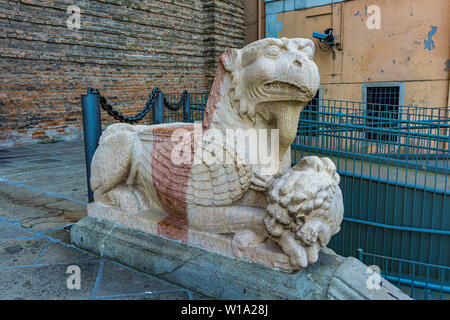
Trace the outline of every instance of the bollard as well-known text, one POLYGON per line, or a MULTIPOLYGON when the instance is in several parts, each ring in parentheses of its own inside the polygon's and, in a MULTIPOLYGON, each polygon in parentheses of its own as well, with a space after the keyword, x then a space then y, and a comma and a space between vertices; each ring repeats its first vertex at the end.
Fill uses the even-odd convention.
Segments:
POLYGON ((153 109, 153 124, 159 124, 164 122, 164 95, 162 91, 157 88, 158 92, 155 103, 154 102, 153 109))
POLYGON ((191 109, 190 98, 190 94, 186 92, 186 95, 183 106, 183 118, 184 122, 192 122, 191 115, 191 109))
POLYGON ((82 95, 82 106, 83 128, 84 138, 85 156, 87 180, 88 194, 88 202, 93 202, 94 200, 90 184, 91 170, 91 162, 98 145, 100 137, 102 133, 102 128, 100 110, 100 95, 98 89, 88 88, 86 95, 82 95))

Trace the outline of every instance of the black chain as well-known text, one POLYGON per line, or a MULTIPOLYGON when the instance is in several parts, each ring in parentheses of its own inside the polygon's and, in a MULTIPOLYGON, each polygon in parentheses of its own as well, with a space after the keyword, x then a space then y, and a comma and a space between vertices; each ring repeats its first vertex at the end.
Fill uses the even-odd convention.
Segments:
MULTIPOLYGON (((144 109, 135 115, 130 117, 125 116, 119 111, 114 109, 111 104, 109 104, 104 96, 100 96, 100 104, 103 110, 104 110, 111 116, 115 119, 121 122, 133 124, 137 123, 143 119, 147 114, 155 103, 157 95, 161 92, 159 88, 155 88, 149 98, 145 105, 144 109)), ((182 94, 180 101, 178 103, 174 104, 169 103, 164 96, 163 102, 165 107, 171 111, 175 112, 179 110, 183 105, 188 93, 186 89, 182 94)))
POLYGON ((186 89, 185 91, 183 91, 180 101, 176 104, 170 104, 164 97, 164 106, 171 111, 173 111, 175 112, 179 110, 181 106, 183 106, 184 103, 188 93, 186 89))
POLYGON ((160 88, 155 88, 149 96, 149 98, 145 105, 144 109, 135 115, 130 117, 125 116, 120 112, 116 110, 109 104, 104 96, 100 96, 100 104, 103 110, 104 110, 111 116, 118 121, 133 124, 138 122, 142 120, 148 113, 155 102, 157 96, 160 91, 160 88))

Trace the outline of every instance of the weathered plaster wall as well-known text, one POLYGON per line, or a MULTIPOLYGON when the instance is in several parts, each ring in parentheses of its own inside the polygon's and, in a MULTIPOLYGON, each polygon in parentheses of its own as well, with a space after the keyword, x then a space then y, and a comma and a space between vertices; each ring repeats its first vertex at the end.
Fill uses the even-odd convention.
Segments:
MULTIPOLYGON (((72 139, 80 135, 81 117, 80 97, 89 86, 97 87, 112 104, 119 107, 126 115, 142 109, 152 89, 157 86, 168 92, 182 92, 185 88, 192 92, 207 91, 212 83, 216 67, 217 57, 229 47, 242 47, 244 38, 244 12, 242 0, 165 0, 151 1, 129 0, 51 0, 0 0, 0 146, 64 139, 72 139), (67 7, 74 4, 81 8, 81 29, 67 29, 67 7)), ((103 114, 104 123, 111 122, 110 118, 103 114)))
POLYGON ((334 34, 338 36, 343 48, 343 51, 335 50, 337 56, 333 59, 331 51, 323 52, 317 47, 315 59, 320 71, 324 98, 360 101, 362 84, 368 82, 389 82, 396 81, 405 82, 405 104, 410 105, 435 106, 447 106, 449 97, 450 51, 450 2, 446 0, 361 0, 347 1, 321 6, 314 6, 314 1, 309 1, 309 8, 296 9, 288 4, 301 2, 287 0, 266 2, 266 28, 267 36, 282 37, 304 37, 312 39, 312 32, 321 32, 330 27, 334 27, 334 34), (365 23, 371 14, 366 12, 369 5, 378 5, 381 10, 381 28, 370 30, 365 23))

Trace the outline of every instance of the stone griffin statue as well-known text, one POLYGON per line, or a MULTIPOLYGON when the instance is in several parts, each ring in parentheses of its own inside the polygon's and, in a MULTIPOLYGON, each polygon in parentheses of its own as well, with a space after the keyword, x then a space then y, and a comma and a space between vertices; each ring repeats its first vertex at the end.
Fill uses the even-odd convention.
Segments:
POLYGON ((291 154, 290 146, 296 135, 300 112, 314 96, 319 86, 319 72, 313 60, 314 43, 306 39, 267 38, 253 43, 239 50, 229 50, 220 56, 217 74, 210 92, 202 123, 174 123, 149 126, 139 125, 115 124, 108 127, 103 134, 93 159, 91 183, 95 201, 88 206, 88 215, 118 222, 131 228, 160 235, 218 252, 290 271, 299 269, 315 262, 320 248, 327 245, 332 235, 338 233, 343 216, 343 201, 335 166, 329 158, 304 157, 297 165, 291 168, 290 158, 291 154), (278 133, 276 138, 258 145, 278 151, 270 153, 269 162, 276 167, 272 172, 263 171, 266 165, 250 162, 248 136, 224 144, 216 137, 218 132, 225 136, 230 129, 247 133, 253 130, 265 130, 278 133))

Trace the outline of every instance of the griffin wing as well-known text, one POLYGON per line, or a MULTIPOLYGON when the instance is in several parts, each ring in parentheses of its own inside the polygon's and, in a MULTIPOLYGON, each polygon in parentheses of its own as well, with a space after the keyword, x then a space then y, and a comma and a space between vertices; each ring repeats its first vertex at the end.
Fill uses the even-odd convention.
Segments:
POLYGON ((246 165, 245 160, 240 151, 223 143, 218 143, 214 141, 204 141, 199 145, 195 154, 194 163, 191 170, 191 177, 187 195, 189 203, 204 206, 222 206, 230 204, 242 197, 247 190, 250 184, 251 172, 250 168, 246 165))
MULTIPOLYGON (((243 152, 224 144, 213 141, 200 140, 188 139, 183 140, 186 145, 180 147, 179 142, 175 143, 170 139, 170 133, 177 128, 167 128, 153 129, 151 138, 146 138, 146 133, 143 129, 139 134, 145 150, 140 160, 140 165, 143 170, 142 176, 146 176, 146 172, 151 172, 151 179, 163 206, 169 211, 180 214, 186 210, 186 206, 190 204, 205 206, 221 206, 228 205, 242 197, 249 187, 252 173, 243 156, 243 152), (191 163, 175 163, 172 158, 176 147, 191 153, 191 163), (146 154, 151 153, 151 158, 146 154)), ((194 136, 194 132, 190 131, 189 135, 194 136)))

